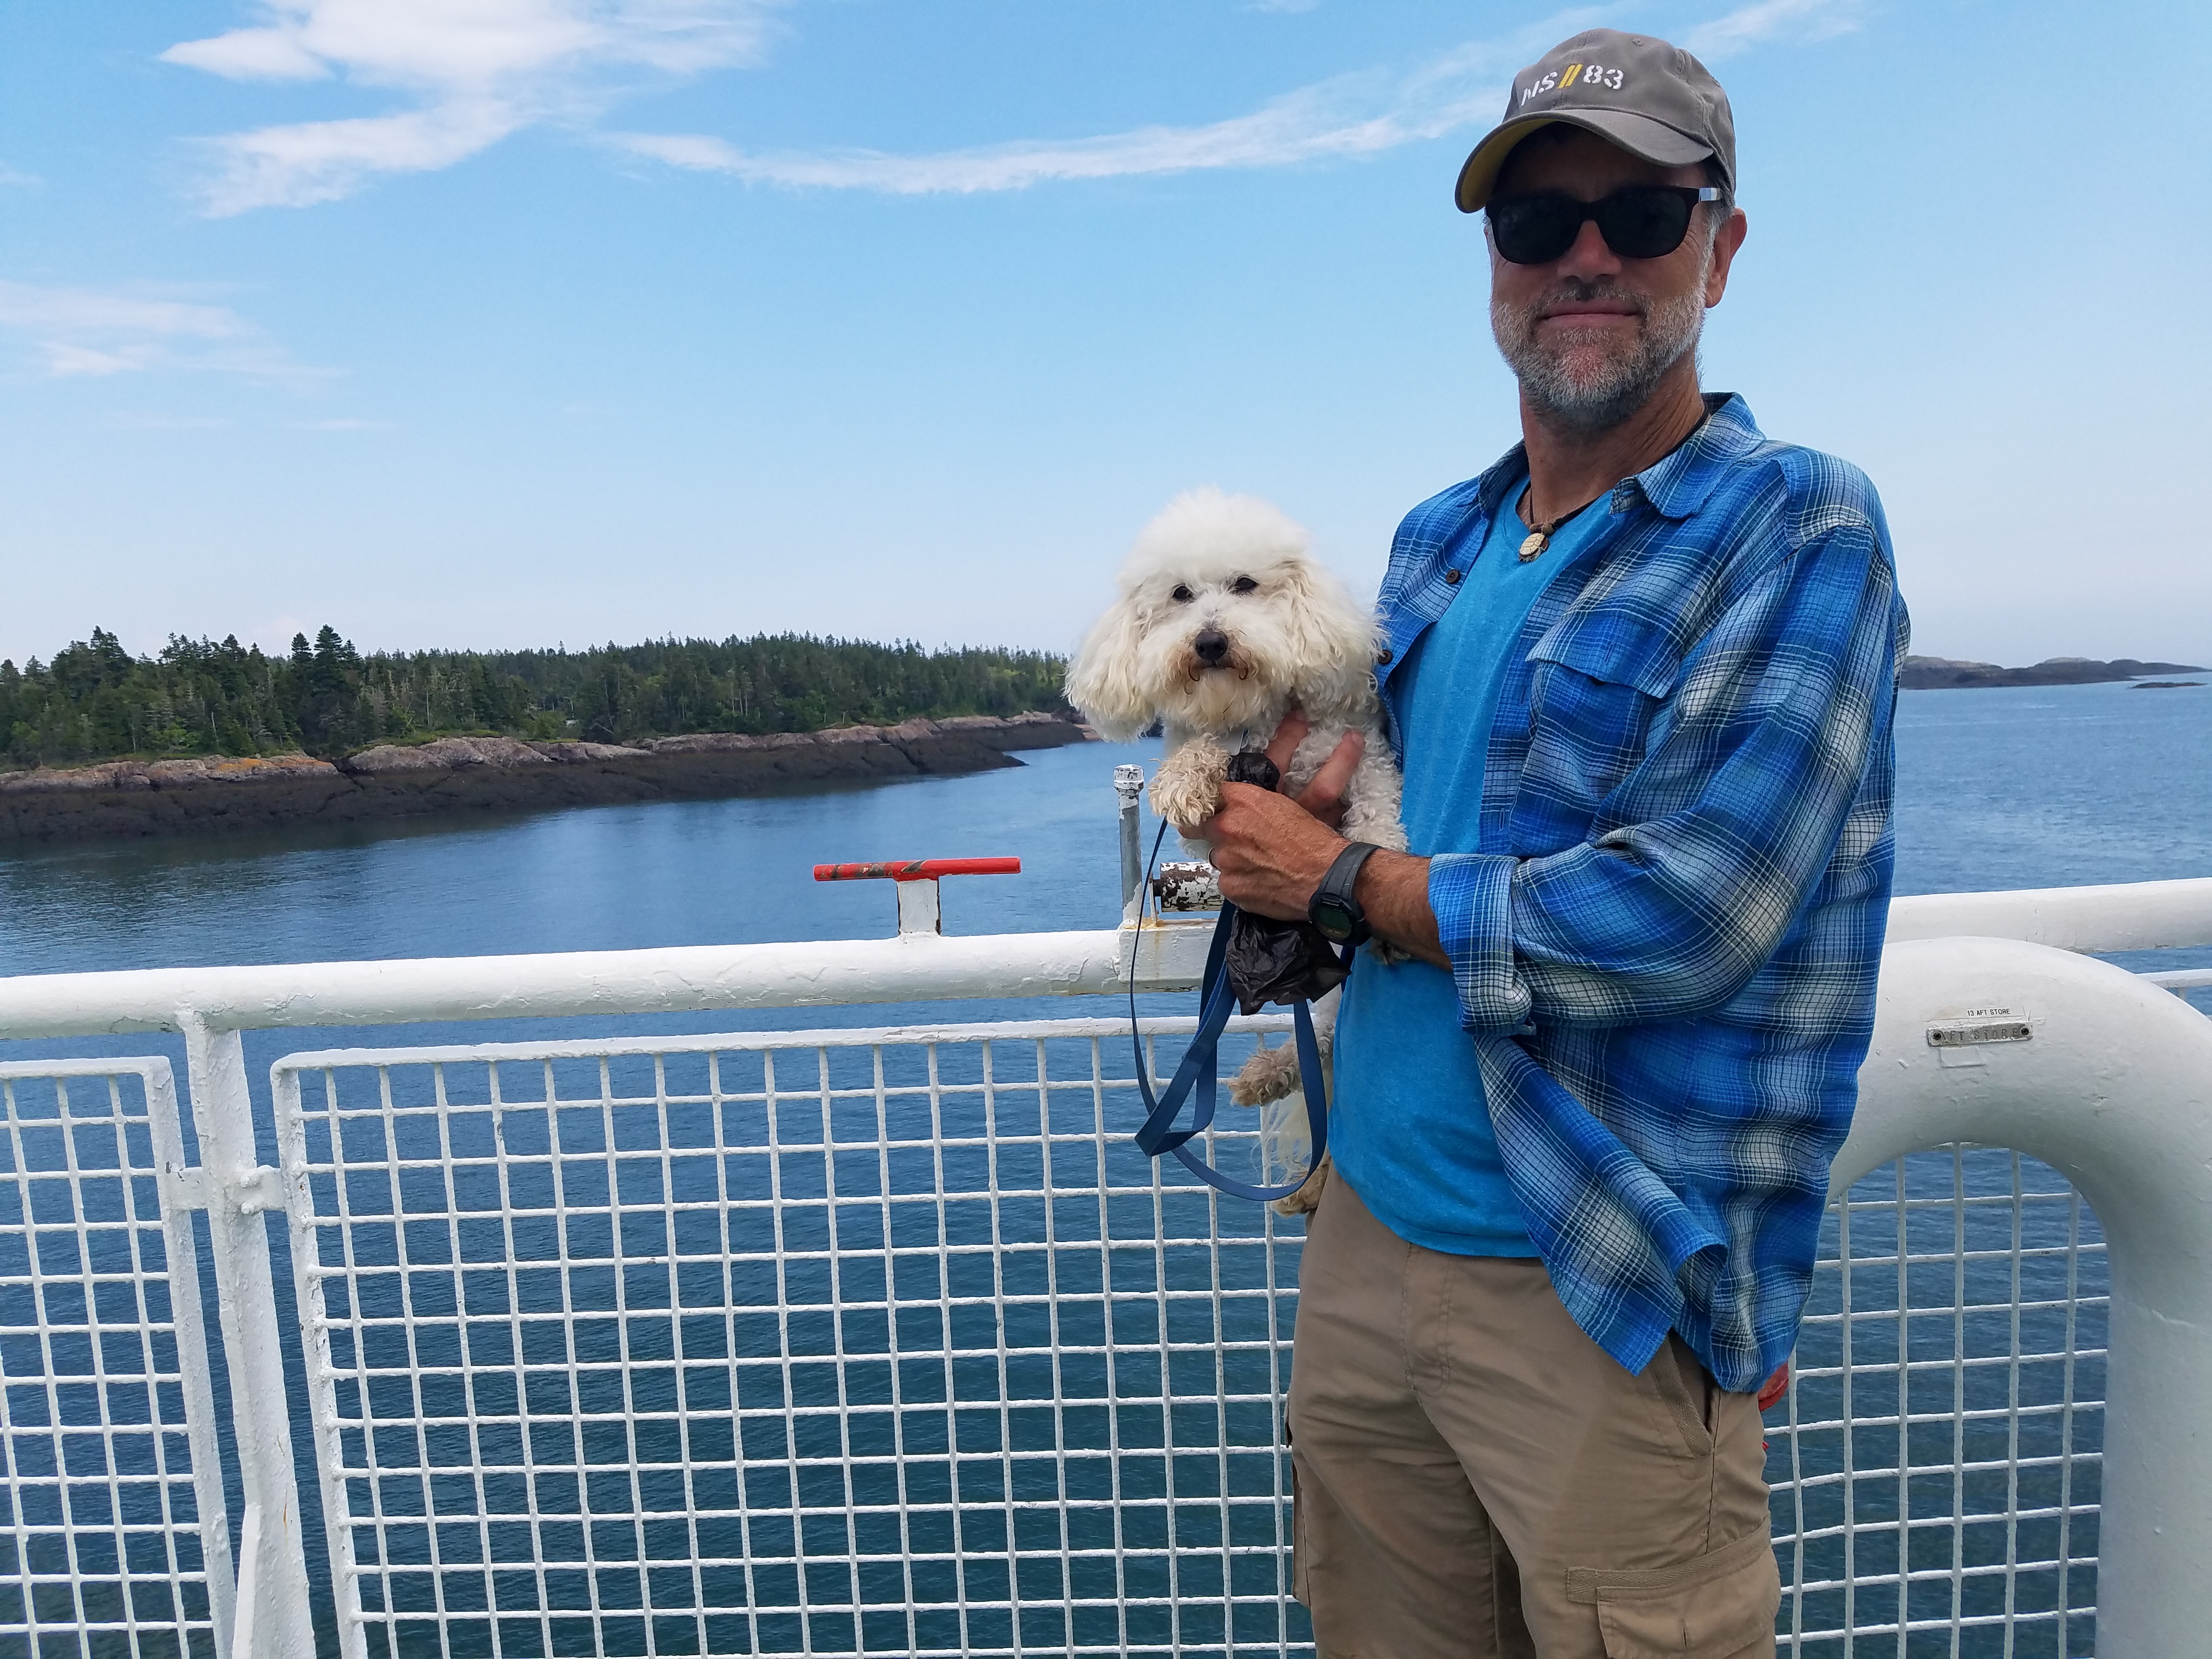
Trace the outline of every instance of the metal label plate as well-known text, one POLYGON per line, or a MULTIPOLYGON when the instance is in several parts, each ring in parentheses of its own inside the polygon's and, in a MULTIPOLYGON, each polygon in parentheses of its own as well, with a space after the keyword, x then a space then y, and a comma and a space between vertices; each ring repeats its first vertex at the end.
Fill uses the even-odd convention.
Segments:
POLYGON ((1936 1024, 1927 1026, 1927 1041, 1929 1046, 1940 1048, 1968 1047, 1990 1043, 2028 1041, 2033 1037, 2032 1027, 2027 1020, 2014 1018, 1964 1020, 1936 1024))

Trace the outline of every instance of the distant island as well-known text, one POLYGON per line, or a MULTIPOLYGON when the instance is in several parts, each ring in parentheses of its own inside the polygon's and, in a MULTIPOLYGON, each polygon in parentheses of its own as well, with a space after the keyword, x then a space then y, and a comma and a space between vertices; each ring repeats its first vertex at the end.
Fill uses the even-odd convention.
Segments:
POLYGON ((1011 752, 1081 741, 1090 735, 1060 696, 1064 659, 1048 653, 971 647, 941 650, 789 635, 549 651, 362 653, 326 625, 313 642, 295 635, 289 654, 174 636, 158 657, 133 656, 103 629, 40 661, 0 661, 0 844, 379 819, 459 810, 526 810, 605 802, 701 798, 1017 765, 1011 752))
POLYGON ((619 744, 452 735, 418 744, 380 744, 332 761, 296 751, 261 757, 107 761, 79 766, 0 772, 0 851, 14 844, 362 822, 472 811, 522 811, 613 803, 720 798, 935 775, 958 775, 1019 764, 1012 752, 1082 742, 1092 734, 1070 715, 1039 710, 1010 717, 975 715, 770 735, 702 732, 619 744))
POLYGON ((1910 690, 2085 684, 2145 679, 2149 676, 2209 672, 2199 665, 2126 659, 2100 660, 2071 657, 2053 658, 2027 667, 2006 667, 1990 663, 1925 656, 1909 656, 1897 682, 1900 688, 1910 690))
POLYGON ((327 624, 313 641, 295 634, 288 653, 266 653, 229 635, 219 642, 173 635, 157 656, 133 656, 102 628, 41 661, 0 660, 0 767, 51 767, 103 759, 248 758, 296 752, 333 760, 381 743, 416 744, 446 735, 497 735, 528 741, 578 740, 615 744, 695 733, 767 735, 967 715, 1005 715, 1060 709, 1064 659, 1049 653, 981 647, 927 650, 914 641, 880 643, 793 635, 661 641, 574 650, 361 652, 327 624))

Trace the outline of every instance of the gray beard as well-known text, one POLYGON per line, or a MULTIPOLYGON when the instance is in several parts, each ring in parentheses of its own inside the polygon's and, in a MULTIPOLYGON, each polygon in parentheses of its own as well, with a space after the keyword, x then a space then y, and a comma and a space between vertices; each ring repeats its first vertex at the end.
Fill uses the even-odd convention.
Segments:
POLYGON ((1570 278, 1547 301, 1522 308, 1493 301, 1491 317, 1496 342, 1533 410, 1547 422, 1585 436, 1612 430, 1641 408, 1668 371, 1698 344, 1705 314, 1703 276, 1686 295, 1651 305, 1643 314, 1638 338, 1629 349, 1591 362, 1592 344, 1573 337, 1546 343, 1538 338, 1538 313, 1549 299, 1638 298, 1605 280, 1592 283, 1570 278))

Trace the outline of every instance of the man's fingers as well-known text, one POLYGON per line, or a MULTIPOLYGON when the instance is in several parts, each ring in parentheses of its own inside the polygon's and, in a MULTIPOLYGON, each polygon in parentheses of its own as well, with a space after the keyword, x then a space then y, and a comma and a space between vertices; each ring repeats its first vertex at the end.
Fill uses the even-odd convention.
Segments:
POLYGON ((1192 828, 1189 832, 1194 837, 1211 843, 1218 842, 1224 833, 1234 834, 1234 824, 1224 831, 1223 822, 1237 805, 1237 793, 1249 791, 1254 794, 1264 796, 1269 792, 1260 791, 1254 786, 1225 781, 1221 787, 1220 804, 1211 816, 1192 828))
POLYGON ((1351 731, 1340 740, 1298 799, 1299 804, 1316 817, 1333 823, 1340 805, 1346 789, 1364 754, 1364 737, 1361 732, 1351 731))
POLYGON ((1292 758, 1298 746, 1311 730, 1310 722, 1297 708, 1293 707, 1286 714, 1264 751, 1280 773, 1287 776, 1292 758))
POLYGON ((1222 786, 1222 805, 1208 823, 1218 823, 1224 818, 1233 818, 1229 832, 1234 834, 1248 827, 1243 821, 1243 814, 1249 810, 1248 802, 1239 799, 1239 795, 1248 795, 1256 800, 1267 800, 1272 793, 1253 785, 1228 781, 1222 786))

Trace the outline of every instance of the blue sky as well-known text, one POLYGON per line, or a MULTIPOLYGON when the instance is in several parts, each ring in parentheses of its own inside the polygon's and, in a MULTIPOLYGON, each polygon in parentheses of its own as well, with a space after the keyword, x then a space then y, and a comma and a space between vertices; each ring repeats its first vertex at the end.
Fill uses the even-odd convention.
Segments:
POLYGON ((1887 501, 1921 651, 2019 662, 2060 653, 2212 659, 2212 564, 2198 503, 2206 448, 2212 8, 1839 0, 1541 7, 1331 0, 183 0, 155 8, 0 0, 0 656, 43 655, 97 623, 151 650, 172 630, 279 643, 328 619, 365 647, 526 645, 779 629, 1066 647, 1096 609, 1134 529, 1174 491, 1205 481, 1267 495, 1311 527, 1325 556, 1370 590, 1403 510, 1486 464, 1516 436, 1512 387, 1489 342, 1480 228, 1451 208, 1452 177, 1521 64, 1591 21, 1663 33, 1705 55, 1733 96, 1751 238, 1706 337, 1706 384, 1745 392, 1768 431, 1842 453, 1870 471, 1887 501))

